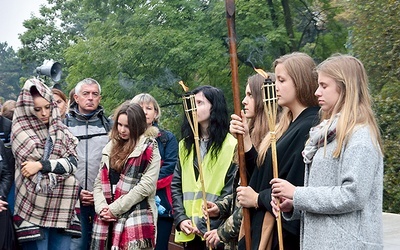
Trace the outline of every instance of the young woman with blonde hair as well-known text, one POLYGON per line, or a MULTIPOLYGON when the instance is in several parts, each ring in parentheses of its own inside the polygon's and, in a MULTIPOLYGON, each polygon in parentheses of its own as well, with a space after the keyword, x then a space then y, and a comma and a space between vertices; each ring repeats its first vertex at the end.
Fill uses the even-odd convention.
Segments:
MULTIPOLYGON (((246 91, 246 95, 241 103, 244 105, 244 115, 248 120, 249 134, 252 142, 255 148, 258 149, 264 137, 268 134, 269 130, 268 123, 268 119, 266 114, 264 110, 264 104, 263 100, 262 87, 266 79, 258 73, 254 75, 249 77, 247 82, 246 91)), ((270 73, 270 77, 273 82, 275 82, 275 75, 270 73)))
POLYGON ((382 145, 379 129, 371 105, 371 100, 368 90, 368 78, 363 65, 359 60, 352 56, 344 55, 334 55, 323 62, 317 67, 319 87, 315 93, 318 99, 322 111, 320 124, 310 130, 310 137, 304 149, 303 154, 305 165, 305 186, 301 187, 287 180, 277 179, 272 180, 273 195, 284 200, 279 209, 275 203, 271 203, 275 210, 282 210, 287 218, 301 218, 301 249, 383 249, 382 217, 383 163, 382 145))

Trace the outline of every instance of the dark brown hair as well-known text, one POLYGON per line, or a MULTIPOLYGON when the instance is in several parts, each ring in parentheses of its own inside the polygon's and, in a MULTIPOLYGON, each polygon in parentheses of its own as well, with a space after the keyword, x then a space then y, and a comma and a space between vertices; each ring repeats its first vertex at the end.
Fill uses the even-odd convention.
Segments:
POLYGON ((110 167, 120 172, 124 166, 125 161, 134 149, 139 140, 141 135, 145 132, 147 128, 146 117, 143 110, 139 104, 133 103, 126 101, 118 108, 114 114, 114 122, 110 137, 112 141, 112 147, 110 157, 110 161, 111 165, 110 167), (118 117, 123 114, 127 115, 128 120, 128 124, 130 135, 130 137, 127 141, 119 137, 118 126, 118 117))

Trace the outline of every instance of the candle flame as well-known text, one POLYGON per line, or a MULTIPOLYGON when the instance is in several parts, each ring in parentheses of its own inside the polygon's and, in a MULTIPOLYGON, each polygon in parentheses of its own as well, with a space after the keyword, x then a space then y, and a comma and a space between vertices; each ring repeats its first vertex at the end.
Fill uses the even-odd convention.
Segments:
POLYGON ((184 92, 188 92, 189 90, 189 88, 185 85, 183 81, 182 80, 178 82, 180 84, 178 85, 182 85, 181 86, 184 91, 184 92))
POLYGON ((267 79, 269 76, 264 70, 260 69, 254 67, 254 70, 259 74, 265 78, 267 79))

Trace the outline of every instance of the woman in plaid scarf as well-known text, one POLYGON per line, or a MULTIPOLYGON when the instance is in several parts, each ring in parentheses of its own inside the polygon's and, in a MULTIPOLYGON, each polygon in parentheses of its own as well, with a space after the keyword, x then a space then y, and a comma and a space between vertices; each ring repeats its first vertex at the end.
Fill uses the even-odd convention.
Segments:
POLYGON ((157 211, 155 200, 156 187, 161 161, 155 138, 158 134, 158 129, 154 127, 147 129, 146 117, 140 105, 126 102, 119 107, 114 116, 115 121, 110 135, 111 139, 104 149, 99 172, 94 185, 94 195, 96 216, 94 222, 91 249, 97 250, 108 249, 153 249, 155 245, 156 233, 157 211))
POLYGON ((14 223, 19 241, 24 249, 70 249, 71 235, 79 231, 80 225, 75 213, 75 206, 78 196, 79 185, 73 174, 76 169, 77 162, 75 149, 77 140, 62 122, 59 111, 55 103, 51 90, 38 79, 29 79, 25 84, 18 98, 12 126, 12 149, 16 160, 15 171, 16 195, 14 217, 14 223))

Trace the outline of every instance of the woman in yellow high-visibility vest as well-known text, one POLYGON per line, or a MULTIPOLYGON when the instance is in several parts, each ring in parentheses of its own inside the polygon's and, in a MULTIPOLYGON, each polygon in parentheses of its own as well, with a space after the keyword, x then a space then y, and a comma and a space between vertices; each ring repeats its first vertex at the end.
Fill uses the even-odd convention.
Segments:
MULTIPOLYGON (((229 119, 227 107, 224 95, 220 89, 210 86, 200 86, 191 92, 195 97, 199 129, 200 147, 202 162, 202 167, 207 201, 214 202, 224 197, 228 194, 232 193, 232 186, 237 166, 233 161, 235 153, 237 141, 229 132, 229 119)), ((202 191, 199 176, 199 172, 194 145, 194 135, 186 118, 181 129, 183 139, 179 143, 179 160, 174 173, 174 177, 172 183, 172 194, 174 214, 174 219, 176 227, 175 241, 183 244, 185 249, 206 249, 205 240, 201 237, 206 231, 205 221, 202 217, 202 191)), ((215 229, 220 225, 221 221, 217 219, 211 219, 211 229, 215 229)), ((219 247, 223 247, 222 243, 219 247)))

